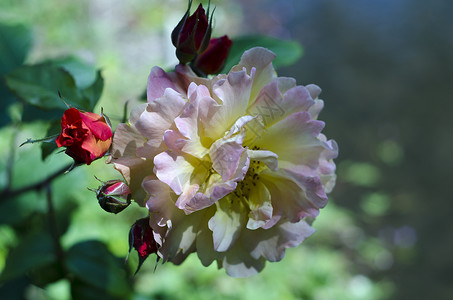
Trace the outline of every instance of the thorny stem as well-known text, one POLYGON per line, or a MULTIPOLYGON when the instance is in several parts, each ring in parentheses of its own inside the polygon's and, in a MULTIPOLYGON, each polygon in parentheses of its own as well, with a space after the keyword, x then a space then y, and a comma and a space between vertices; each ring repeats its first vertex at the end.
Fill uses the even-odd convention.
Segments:
POLYGON ((7 200, 9 197, 13 197, 21 194, 27 192, 34 190, 38 191, 47 186, 52 180, 65 173, 71 166, 71 164, 63 167, 47 177, 41 181, 30 185, 13 190, 10 190, 8 187, 1 192, 0 195, 0 202, 7 200))

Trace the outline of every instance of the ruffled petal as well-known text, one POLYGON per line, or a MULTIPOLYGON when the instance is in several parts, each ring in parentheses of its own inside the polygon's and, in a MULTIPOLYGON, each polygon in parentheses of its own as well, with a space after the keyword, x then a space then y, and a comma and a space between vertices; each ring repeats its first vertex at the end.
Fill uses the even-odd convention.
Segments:
POLYGON ((211 147, 210 150, 209 155, 211 159, 213 168, 219 173, 224 181, 231 180, 237 169, 243 170, 245 167, 245 172, 249 162, 246 158, 244 161, 243 157, 244 151, 246 156, 247 151, 242 145, 243 135, 239 134, 234 136, 230 138, 225 138, 217 140, 211 147))
POLYGON ((288 85, 283 86, 279 79, 274 79, 272 82, 263 87, 256 99, 248 110, 248 113, 252 115, 258 115, 262 116, 264 127, 266 128, 288 116, 296 112, 307 110, 314 104, 314 102, 310 95, 309 91, 304 86, 295 86, 286 91, 279 90, 282 89, 288 88, 288 85))
POLYGON ((248 155, 250 159, 262 162, 267 166, 270 170, 275 171, 278 169, 278 155, 272 152, 273 151, 263 150, 247 150, 248 155))
POLYGON ((85 113, 80 113, 80 117, 85 125, 89 128, 93 135, 98 139, 105 141, 109 139, 113 136, 112 130, 108 124, 107 123, 104 117, 94 113, 88 112, 83 112, 85 113))
POLYGON ((181 149, 184 152, 201 159, 208 153, 208 149, 202 145, 199 134, 200 130, 202 126, 198 119, 203 116, 199 114, 200 99, 205 98, 211 98, 208 89, 204 86, 197 86, 193 82, 189 87, 188 95, 190 102, 185 108, 182 114, 174 120, 179 133, 186 138, 186 141, 181 149))
POLYGON ((213 233, 214 250, 218 252, 223 252, 229 250, 238 238, 242 229, 245 225, 246 219, 244 206, 239 199, 232 197, 226 197, 216 203, 217 210, 214 216, 209 220, 208 224, 209 228, 213 233))
POLYGON ((120 172, 128 184, 132 194, 132 198, 142 206, 145 206, 145 193, 141 186, 143 179, 153 172, 153 164, 152 160, 147 160, 136 155, 137 148, 142 146, 147 140, 133 127, 123 123, 122 123, 117 126, 113 140, 111 155, 107 163, 113 163, 115 168, 120 172))
MULTIPOLYGON (((307 216, 316 217, 319 213, 319 206, 312 202, 318 200, 318 196, 314 200, 307 197, 306 192, 296 183, 291 179, 280 174, 281 167, 278 172, 269 172, 265 171, 260 174, 260 179, 269 191, 271 195, 273 210, 272 222, 267 222, 263 228, 270 228, 278 221, 283 218, 285 218, 291 222, 298 222, 307 216)), ((307 182, 307 194, 314 194, 318 187, 314 182, 311 186, 307 182)))
POLYGON ((182 156, 174 152, 169 151, 165 151, 155 156, 154 160, 155 168, 155 174, 161 181, 165 183, 178 195, 182 193, 186 185, 189 185, 191 180, 192 174, 195 169, 195 167, 182 156))
POLYGON ((258 182, 254 188, 251 191, 248 198, 248 204, 250 209, 248 222, 246 227, 253 230, 263 226, 272 218, 273 209, 271 199, 271 195, 269 191, 263 183, 258 182))
POLYGON ((163 141, 164 132, 170 128, 175 119, 183 110, 187 102, 179 93, 171 89, 166 89, 163 97, 155 100, 148 104, 145 111, 140 116, 135 124, 136 129, 145 137, 148 138, 147 147, 140 152, 145 157, 153 157, 156 151, 160 151, 163 141))
POLYGON ((205 121, 205 134, 209 137, 215 140, 225 135, 226 130, 232 127, 236 120, 245 114, 250 96, 250 93, 253 81, 254 72, 249 76, 245 70, 234 72, 230 72, 226 78, 216 82, 213 88, 213 92, 214 100, 219 101, 220 106, 211 119, 205 121))
POLYGON ((171 76, 164 71, 164 70, 160 68, 155 66, 151 70, 150 74, 148 78, 147 91, 147 100, 149 103, 157 99, 161 98, 164 94, 165 90, 168 88, 172 89, 180 93, 184 93, 184 87, 175 76, 171 76))
POLYGON ((280 261, 284 256, 286 248, 297 246, 316 231, 304 221, 300 221, 296 223, 293 223, 285 221, 287 222, 282 222, 269 229, 258 229, 253 231, 247 230, 243 233, 241 237, 244 247, 246 248, 253 258, 258 259, 263 256, 267 261, 275 262, 280 261))
POLYGON ((293 114, 275 124, 264 131, 262 136, 254 142, 262 148, 278 153, 279 161, 287 161, 297 165, 307 165, 313 168, 317 167, 319 155, 326 147, 325 143, 319 140, 317 137, 324 126, 323 122, 311 119, 310 114, 305 111, 301 111, 293 114))
MULTIPOLYGON (((156 224, 160 227, 167 226, 168 222, 172 219, 176 211, 175 202, 174 198, 172 196, 172 192, 168 185, 160 181, 154 176, 149 176, 143 179, 142 188, 146 191, 147 195, 146 207, 147 207, 151 215, 150 216, 153 220, 150 224, 156 224)), ((161 245, 162 243, 157 242, 161 245)), ((155 230, 157 228, 152 228, 155 230)))
POLYGON ((244 52, 238 65, 232 68, 233 71, 237 71, 241 70, 245 68, 249 74, 255 73, 255 74, 249 100, 249 105, 253 102, 264 86, 273 80, 276 76, 275 71, 272 65, 272 61, 275 59, 276 55, 269 50, 261 47, 256 47, 244 52))

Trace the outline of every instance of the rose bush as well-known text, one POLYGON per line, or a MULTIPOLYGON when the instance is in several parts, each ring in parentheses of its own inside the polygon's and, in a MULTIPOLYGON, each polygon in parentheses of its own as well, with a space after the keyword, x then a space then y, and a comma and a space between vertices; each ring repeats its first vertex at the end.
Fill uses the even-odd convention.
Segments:
POLYGON ((110 126, 107 122, 104 116, 89 112, 82 112, 74 108, 70 108, 65 111, 61 120, 61 133, 56 139, 56 143, 58 147, 66 147, 65 153, 73 158, 76 162, 83 163, 90 165, 92 161, 103 156, 107 152, 111 145, 113 133, 110 126))

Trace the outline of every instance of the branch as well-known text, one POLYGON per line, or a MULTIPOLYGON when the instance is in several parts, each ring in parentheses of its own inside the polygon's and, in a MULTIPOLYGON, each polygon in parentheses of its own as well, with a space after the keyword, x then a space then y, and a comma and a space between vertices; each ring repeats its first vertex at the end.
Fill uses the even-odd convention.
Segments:
POLYGON ((38 191, 40 190, 47 185, 54 179, 59 176, 65 173, 72 165, 72 164, 63 167, 47 177, 41 181, 24 187, 13 190, 10 190, 8 187, 1 192, 0 195, 0 202, 6 200, 7 198, 16 196, 21 194, 27 192, 35 190, 38 191))

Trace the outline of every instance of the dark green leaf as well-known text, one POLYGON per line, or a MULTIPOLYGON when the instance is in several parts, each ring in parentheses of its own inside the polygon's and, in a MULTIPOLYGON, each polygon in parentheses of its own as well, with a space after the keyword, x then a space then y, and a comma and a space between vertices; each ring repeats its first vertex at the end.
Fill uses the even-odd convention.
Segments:
POLYGON ((99 288, 87 283, 84 280, 76 279, 71 282, 71 293, 72 299, 96 300, 102 299, 105 300, 121 300, 131 298, 129 297, 119 296, 115 296, 107 294, 104 288, 99 288))
POLYGON ((38 268, 31 271, 28 275, 30 277, 32 284, 44 288, 48 284, 55 282, 61 279, 64 279, 65 275, 64 271, 61 264, 57 262, 54 262, 47 265, 38 268))
POLYGON ((76 85, 79 89, 84 89, 88 87, 93 84, 96 79, 97 73, 96 75, 96 70, 94 66, 89 64, 74 56, 70 56, 66 57, 63 57, 50 60, 45 62, 47 62, 56 66, 61 67, 70 73, 73 77, 75 79, 76 85))
POLYGON ((254 36, 243 36, 233 39, 232 38, 233 43, 229 53, 228 58, 222 73, 227 73, 234 65, 238 64, 243 53, 253 47, 263 47, 268 49, 275 53, 276 57, 272 64, 276 68, 290 65, 295 63, 303 55, 303 50, 300 44, 295 41, 282 40, 266 36, 252 35, 254 36))
POLYGON ((52 263, 56 261, 56 258, 54 252, 53 242, 49 234, 45 232, 34 234, 32 234, 20 240, 18 245, 8 253, 3 271, 0 276, 0 280, 10 280, 36 269, 52 263))
MULTIPOLYGON (((45 160, 54 150, 58 149, 58 148, 55 142, 42 142, 41 145, 42 155, 42 159, 45 160)), ((46 136, 48 137, 60 134, 61 130, 61 122, 60 120, 56 120, 52 122, 51 123, 47 131, 46 136)))
POLYGON ((0 100, 0 127, 9 123, 10 119, 7 108, 16 100, 14 96, 7 88, 4 82, 4 75, 6 74, 23 63, 29 51, 32 41, 30 29, 23 25, 8 25, 0 23, 0 100))
POLYGON ((22 276, 9 281, 4 282, 1 286, 0 284, 0 299, 15 300, 21 300, 25 299, 25 295, 26 289, 29 285, 31 281, 26 276, 22 276))
POLYGON ((85 97, 89 100, 90 110, 91 111, 93 111, 96 105, 102 94, 104 84, 104 80, 102 76, 101 71, 96 72, 96 79, 91 86, 88 87, 82 91, 85 97))
POLYGON ((86 286, 91 286, 90 291, 98 292, 102 291, 106 294, 116 297, 127 299, 131 293, 131 286, 129 282, 123 260, 116 257, 107 249, 106 245, 98 241, 86 241, 75 245, 67 252, 67 267, 77 280, 83 283, 82 287, 72 287, 80 293, 80 289, 85 289, 86 286))
POLYGON ((77 209, 78 208, 78 204, 75 199, 65 197, 62 199, 64 204, 57 208, 56 217, 58 233, 61 235, 64 235, 71 225, 72 215, 77 209))
POLYGON ((30 66, 23 66, 16 69, 6 76, 6 84, 16 95, 28 104, 36 106, 43 109, 53 109, 57 108, 64 109, 67 108, 57 93, 60 92, 65 102, 79 109, 91 111, 90 100, 85 97, 77 88, 73 77, 65 70, 50 64, 41 64, 30 66))
POLYGON ((15 197, 2 196, 0 203, 0 225, 3 225, 18 226, 22 224, 26 221, 28 222, 32 213, 42 208, 40 207, 42 202, 40 197, 37 193, 33 192, 27 192, 29 193, 24 193, 15 197))
POLYGON ((40 108, 29 105, 24 105, 22 117, 22 122, 31 122, 39 120, 54 120, 52 121, 60 120, 65 110, 64 108, 54 109, 40 109, 40 108))
POLYGON ((30 28, 23 25, 8 25, 0 23, 0 75, 6 74, 23 63, 30 49, 32 42, 32 38, 30 28))

